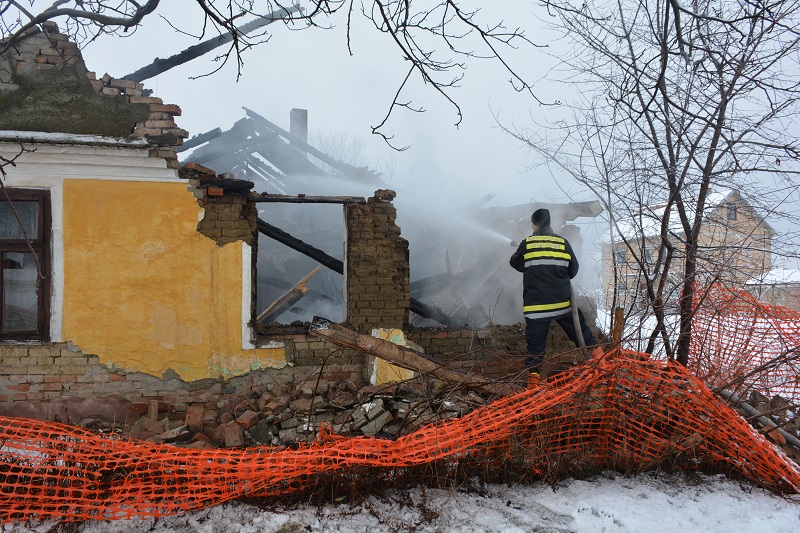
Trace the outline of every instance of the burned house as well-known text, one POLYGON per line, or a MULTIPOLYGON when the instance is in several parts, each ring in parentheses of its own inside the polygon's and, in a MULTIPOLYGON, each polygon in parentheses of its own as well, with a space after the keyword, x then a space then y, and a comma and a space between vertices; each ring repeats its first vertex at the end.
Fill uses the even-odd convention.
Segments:
MULTIPOLYGON (((523 337, 518 325, 497 318, 501 309, 514 309, 519 280, 505 275, 510 238, 524 236, 534 204, 502 209, 471 206, 458 224, 484 227, 481 234, 494 241, 472 254, 462 226, 440 231, 430 225, 398 227, 396 196, 375 173, 342 164, 307 144, 300 120, 292 133, 251 112, 231 130, 192 138, 175 123, 181 109, 145 92, 141 82, 96 75, 86 69, 78 49, 52 23, 32 32, 0 59, 0 153, 4 174, 0 211, 2 258, 0 322, 0 414, 59 420, 75 424, 107 424, 143 437, 183 426, 221 428, 217 441, 241 446, 244 431, 263 421, 270 441, 296 438, 293 412, 311 409, 318 397, 328 403, 357 395, 362 385, 407 378, 414 374, 379 363, 360 350, 338 346, 308 332, 307 319, 323 314, 359 333, 413 346, 458 368, 514 379, 522 369, 523 337), (408 240, 419 232, 421 256, 431 255, 430 243, 445 240, 454 244, 414 278, 415 253, 408 240), (356 183, 369 192, 356 194, 340 182, 356 183)), ((598 214, 592 204, 574 204, 563 209, 562 221, 598 214)))

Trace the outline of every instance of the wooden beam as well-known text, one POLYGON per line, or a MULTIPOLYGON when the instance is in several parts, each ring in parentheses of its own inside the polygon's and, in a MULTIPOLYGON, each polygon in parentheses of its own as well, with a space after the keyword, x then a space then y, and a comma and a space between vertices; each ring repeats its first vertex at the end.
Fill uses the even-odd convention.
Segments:
MULTIPOLYGON (((233 41, 233 34, 229 32, 192 46, 177 54, 165 59, 157 58, 150 64, 120 78, 133 81, 140 82, 152 78, 177 66, 197 58, 216 48, 233 41)), ((293 13, 298 12, 299 8, 293 6, 274 11, 268 16, 258 18, 236 29, 236 31, 240 37, 252 32, 277 20, 282 20, 293 13)))
POLYGON ((176 148, 176 153, 180 153, 186 150, 196 147, 217 137, 222 133, 221 129, 218 127, 205 133, 199 134, 189 139, 185 140, 181 145, 176 148))
POLYGON ((322 265, 330 269, 339 274, 344 274, 344 265, 343 261, 339 260, 293 236, 286 232, 258 218, 257 225, 259 232, 313 259, 322 265))
POLYGON ((413 349, 368 335, 361 334, 353 330, 320 317, 314 317, 309 329, 309 333, 339 346, 357 350, 386 360, 400 367, 419 372, 456 385, 461 385, 485 393, 496 395, 506 395, 521 391, 520 387, 514 384, 495 381, 481 374, 468 372, 462 372, 449 368, 441 362, 413 349))
POLYGON ((290 289, 266 308, 256 319, 256 323, 266 323, 272 320, 278 316, 284 311, 289 308, 302 298, 309 289, 305 285, 313 275, 317 273, 323 266, 319 265, 290 289))
POLYGON ((337 204, 367 204, 366 199, 362 197, 340 196, 308 196, 300 194, 295 196, 289 195, 280 195, 264 193, 260 196, 251 196, 248 201, 256 203, 314 203, 337 204))

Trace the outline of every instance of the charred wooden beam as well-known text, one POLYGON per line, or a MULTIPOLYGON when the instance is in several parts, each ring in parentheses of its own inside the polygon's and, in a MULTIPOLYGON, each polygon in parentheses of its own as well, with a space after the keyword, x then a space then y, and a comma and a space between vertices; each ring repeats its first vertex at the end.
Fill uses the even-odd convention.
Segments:
POLYGON ((484 393, 505 395, 517 392, 521 389, 513 384, 495 381, 482 374, 459 371, 448 367, 441 362, 421 352, 373 336, 361 334, 353 330, 319 317, 314 317, 309 328, 309 333, 339 346, 357 350, 386 360, 400 367, 419 372, 450 383, 467 387, 484 393))
POLYGON ((409 310, 424 318, 432 319, 443 325, 450 325, 453 321, 453 317, 441 311, 435 307, 424 303, 416 299, 411 298, 409 306, 409 310))
POLYGON ((272 303, 266 307, 264 311, 256 318, 256 323, 268 323, 276 318, 287 309, 289 308, 302 298, 309 289, 305 285, 320 269, 323 266, 319 265, 297 283, 288 291, 272 303))
MULTIPOLYGON (((169 70, 174 67, 185 63, 203 55, 214 49, 233 41, 234 36, 230 32, 192 46, 177 54, 165 59, 157 58, 150 64, 120 78, 133 81, 140 82, 151 78, 169 70)), ((256 19, 236 29, 240 37, 272 23, 277 20, 281 20, 294 13, 298 12, 299 8, 293 6, 274 11, 268 16, 256 19)))
POLYGON ((307 153, 326 164, 351 178, 360 178, 364 181, 379 185, 385 185, 385 183, 375 172, 363 167, 356 167, 335 159, 321 151, 310 145, 306 141, 295 135, 281 128, 255 112, 243 106, 245 113, 257 123, 273 131, 291 142, 297 149, 307 153))
POLYGON ((344 274, 344 266, 343 261, 334 258, 318 248, 314 247, 278 228, 258 218, 257 223, 259 232, 313 259, 322 265, 340 274, 344 274))
POLYGON ((184 141, 183 144, 176 148, 176 152, 179 153, 192 148, 196 147, 215 138, 221 134, 221 129, 218 127, 205 133, 199 134, 191 138, 184 141))
POLYGON ((338 196, 314 196, 298 195, 294 196, 288 195, 281 195, 262 193, 262 195, 249 197, 249 201, 257 203, 273 202, 274 203, 280 202, 285 203, 316 203, 339 204, 366 204, 366 199, 362 197, 338 196))

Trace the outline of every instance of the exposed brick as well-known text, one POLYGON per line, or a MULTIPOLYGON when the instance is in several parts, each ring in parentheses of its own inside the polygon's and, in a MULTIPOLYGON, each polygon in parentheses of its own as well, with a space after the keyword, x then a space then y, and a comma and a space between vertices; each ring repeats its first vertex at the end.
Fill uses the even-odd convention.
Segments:
POLYGON ((172 116, 179 116, 183 113, 181 109, 178 105, 172 104, 160 104, 151 104, 149 109, 153 112, 160 112, 167 113, 172 116))
POLYGON ((136 87, 136 82, 130 80, 120 79, 111 79, 111 87, 122 88, 126 89, 130 88, 132 89, 136 87))
POLYGON ((58 391, 62 390, 62 384, 59 382, 51 383, 53 382, 46 382, 36 386, 43 391, 58 391))
POLYGON ((153 104, 163 104, 163 99, 155 97, 135 96, 128 97, 131 104, 138 104, 142 103, 147 104, 151 104, 151 110, 153 104))

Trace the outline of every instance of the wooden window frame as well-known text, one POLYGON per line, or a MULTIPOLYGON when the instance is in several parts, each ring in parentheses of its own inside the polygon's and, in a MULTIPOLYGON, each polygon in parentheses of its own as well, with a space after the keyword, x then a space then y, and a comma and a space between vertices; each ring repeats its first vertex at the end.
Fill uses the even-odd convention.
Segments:
MULTIPOLYGON (((30 253, 32 248, 37 257, 40 270, 37 286, 37 330, 5 332, 0 329, 0 342, 9 341, 49 341, 51 274, 51 208, 50 191, 46 189, 5 188, 0 193, 0 202, 35 201, 39 203, 38 216, 38 227, 37 236, 29 235, 29 241, 25 239, 0 239, 0 252, 11 252, 30 253)), ((3 318, 3 272, 0 268, 0 326, 3 318)))

